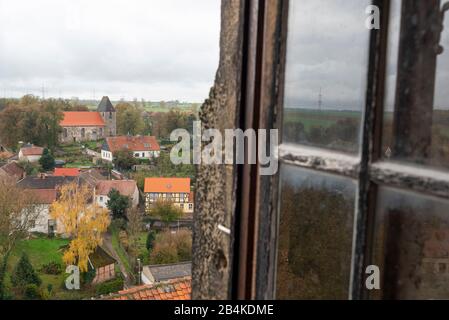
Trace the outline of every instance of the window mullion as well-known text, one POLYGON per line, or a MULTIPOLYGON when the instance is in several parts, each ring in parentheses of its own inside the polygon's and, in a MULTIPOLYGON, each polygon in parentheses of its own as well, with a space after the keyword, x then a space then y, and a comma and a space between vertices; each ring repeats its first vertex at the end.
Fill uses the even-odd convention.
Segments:
POLYGON ((380 156, 379 152, 381 143, 383 107, 383 96, 385 72, 386 51, 389 11, 389 0, 374 0, 372 4, 380 8, 381 16, 380 30, 372 29, 369 44, 368 74, 364 116, 362 128, 361 149, 361 159, 358 180, 358 191, 356 207, 353 240, 353 248, 349 299, 360 299, 364 298, 364 268, 366 264, 366 259, 369 255, 369 235, 371 232, 373 213, 375 209, 375 198, 376 186, 370 182, 369 171, 370 164, 380 156))

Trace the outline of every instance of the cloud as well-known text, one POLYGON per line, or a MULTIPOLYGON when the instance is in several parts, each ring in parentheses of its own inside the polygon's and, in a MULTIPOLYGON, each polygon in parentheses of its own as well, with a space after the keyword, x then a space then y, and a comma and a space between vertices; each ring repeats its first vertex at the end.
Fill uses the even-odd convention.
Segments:
POLYGON ((12 1, 0 0, 0 88, 11 94, 19 95, 30 92, 39 95, 43 84, 50 95, 77 96, 91 99, 94 89, 98 95, 109 94, 115 99, 123 97, 131 99, 135 97, 151 100, 163 100, 176 99, 184 101, 201 101, 206 98, 213 83, 219 54, 220 0, 197 0, 193 1, 175 0, 81 0, 76 2, 69 0, 41 0, 37 1, 19 0, 12 1))

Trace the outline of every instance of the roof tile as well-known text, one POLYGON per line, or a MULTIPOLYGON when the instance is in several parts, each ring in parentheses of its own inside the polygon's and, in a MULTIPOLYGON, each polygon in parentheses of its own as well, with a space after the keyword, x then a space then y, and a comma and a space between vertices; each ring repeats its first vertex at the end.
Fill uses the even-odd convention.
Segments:
POLYGON ((99 195, 108 195, 111 190, 114 189, 118 191, 121 195, 128 196, 133 196, 136 190, 137 190, 137 186, 136 181, 132 180, 102 180, 104 181, 99 181, 96 186, 96 194, 99 195))
POLYGON ((187 276, 186 278, 178 279, 152 285, 145 285, 119 291, 119 293, 101 298, 107 300, 190 300, 191 296, 191 290, 190 286, 191 278, 187 276), (183 286, 187 289, 177 289, 183 286))
POLYGON ((54 176, 64 176, 75 177, 79 176, 80 172, 80 169, 78 168, 55 168, 54 171, 54 176))
POLYGON ((119 151, 123 150, 127 150, 135 152, 140 151, 160 151, 160 147, 159 144, 154 136, 116 136, 114 137, 110 137, 106 138, 106 142, 107 150, 113 153, 119 151))
POLYGON ((38 156, 43 154, 43 152, 44 148, 40 147, 33 146, 31 147, 24 147, 20 149, 20 153, 21 152, 23 156, 34 156, 32 155, 38 156))
POLYGON ((147 193, 190 193, 190 178, 146 178, 145 181, 144 192, 147 193))
POLYGON ((100 113, 99 112, 79 111, 77 112, 64 112, 64 117, 60 124, 61 127, 65 127, 76 126, 74 127, 83 126, 93 126, 98 127, 105 126, 105 123, 100 113))

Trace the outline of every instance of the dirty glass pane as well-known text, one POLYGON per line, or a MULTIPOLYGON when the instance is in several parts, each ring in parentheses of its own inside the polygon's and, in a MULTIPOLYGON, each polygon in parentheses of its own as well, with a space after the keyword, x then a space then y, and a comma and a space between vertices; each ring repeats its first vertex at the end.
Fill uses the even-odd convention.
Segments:
POLYGON ((380 188, 378 200, 378 211, 376 215, 373 263, 379 266, 381 278, 381 291, 373 295, 378 298, 391 299, 449 299, 449 201, 433 198, 389 188, 380 188))
POLYGON ((348 294, 350 272, 355 191, 356 187, 354 182, 348 179, 301 169, 285 165, 281 169, 281 197, 280 220, 278 243, 277 282, 276 299, 348 299, 348 294))
POLYGON ((391 1, 392 11, 390 18, 389 43, 387 59, 387 73, 382 157, 425 165, 449 169, 449 18, 447 18, 439 40, 440 19, 441 13, 440 1, 435 0, 423 1, 414 0, 410 1, 391 1))
POLYGON ((359 135, 362 112, 364 106, 367 72, 368 44, 370 31, 365 27, 366 7, 371 4, 371 0, 305 0, 301 1, 290 1, 286 67, 283 141, 318 146, 356 154, 358 150, 359 135))

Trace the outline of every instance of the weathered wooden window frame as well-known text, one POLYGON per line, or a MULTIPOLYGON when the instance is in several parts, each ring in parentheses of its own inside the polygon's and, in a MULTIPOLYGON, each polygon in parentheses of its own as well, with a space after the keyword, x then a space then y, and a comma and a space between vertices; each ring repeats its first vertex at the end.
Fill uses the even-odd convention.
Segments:
MULTIPOLYGON (((369 55, 365 104, 360 144, 360 155, 353 156, 324 149, 294 144, 281 143, 278 156, 281 165, 285 164, 317 171, 330 173, 349 178, 358 182, 356 202, 352 260, 349 294, 348 299, 363 299, 369 297, 363 287, 365 266, 369 263, 378 185, 389 186, 444 198, 449 198, 449 173, 405 163, 385 160, 381 157, 381 147, 387 44, 390 0, 374 0, 373 5, 380 7, 381 17, 381 29, 371 31, 369 43, 369 55)), ((242 185, 240 189, 240 202, 236 210, 240 236, 234 250, 236 268, 233 272, 233 297, 241 299, 275 299, 276 275, 277 230, 279 215, 279 174, 272 176, 258 176, 257 167, 247 166, 239 173, 239 179, 242 185)), ((284 70, 285 72, 288 11, 288 0, 250 0, 247 25, 245 30, 246 54, 246 80, 243 84, 246 95, 243 111, 244 127, 282 129, 284 70)))

